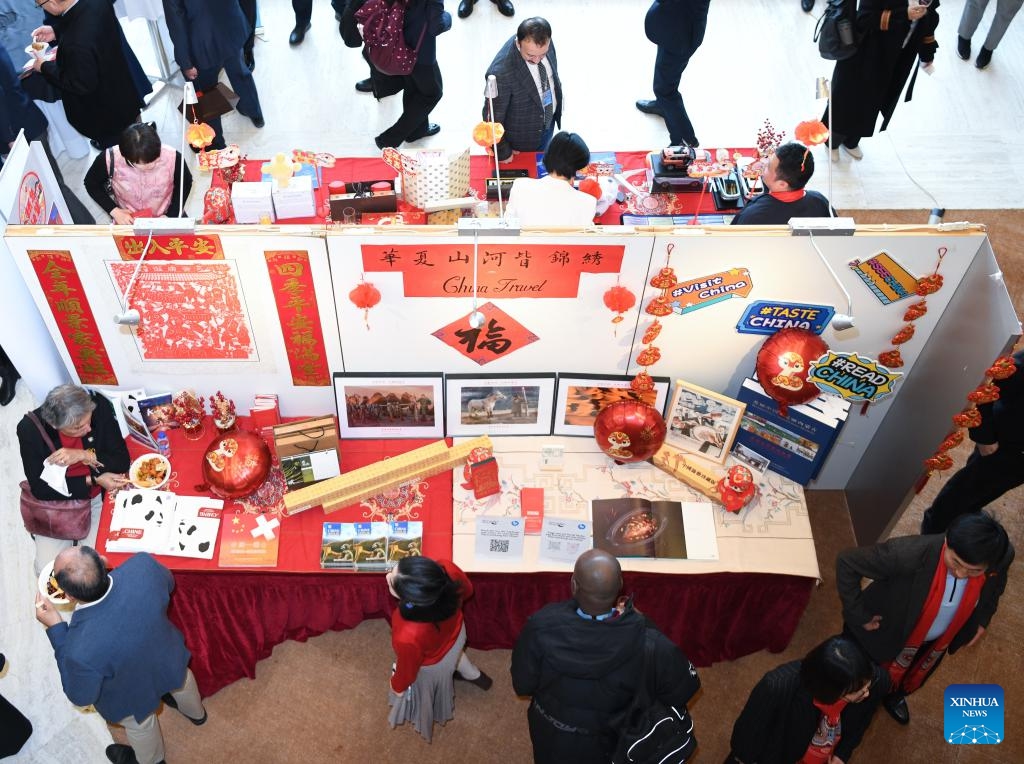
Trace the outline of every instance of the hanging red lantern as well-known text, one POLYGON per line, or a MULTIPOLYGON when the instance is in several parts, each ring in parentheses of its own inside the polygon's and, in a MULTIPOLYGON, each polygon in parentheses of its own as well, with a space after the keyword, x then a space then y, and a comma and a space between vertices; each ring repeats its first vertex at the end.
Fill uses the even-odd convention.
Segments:
POLYGON ((381 295, 378 289, 370 282, 361 281, 349 294, 349 299, 356 307, 364 310, 364 321, 369 331, 368 316, 368 311, 381 301, 381 295))
POLYGON ((623 320, 623 313, 631 309, 636 303, 636 297, 630 289, 619 285, 611 286, 604 294, 603 297, 604 304, 611 310, 617 314, 612 320, 613 325, 619 323, 623 320))
POLYGON ((805 329, 788 328, 780 330, 766 340, 757 355, 756 370, 758 379, 767 394, 780 404, 780 412, 785 417, 787 406, 804 403, 813 399, 819 395, 819 389, 806 379, 810 363, 828 352, 828 346, 820 337, 805 329))
POLYGON ((972 428, 980 426, 982 420, 980 412, 975 408, 971 408, 954 415, 953 422, 957 427, 972 428))
POLYGON ((654 455, 664 442, 667 430, 664 419, 654 407, 640 401, 625 400, 613 403, 602 409, 595 418, 594 427, 595 438, 602 451, 618 463, 628 463, 646 460, 654 455))

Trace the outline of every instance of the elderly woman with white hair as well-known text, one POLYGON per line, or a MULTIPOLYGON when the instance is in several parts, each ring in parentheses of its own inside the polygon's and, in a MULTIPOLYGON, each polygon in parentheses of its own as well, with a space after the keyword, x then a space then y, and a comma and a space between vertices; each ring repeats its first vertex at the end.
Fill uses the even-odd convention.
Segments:
MULTIPOLYGON (((87 499, 91 501, 91 520, 87 534, 80 542, 94 547, 104 493, 128 485, 127 473, 130 463, 130 457, 110 402, 103 396, 71 383, 52 388, 41 407, 25 415, 18 425, 17 432, 26 479, 32 496, 41 501, 65 501, 69 499, 87 499), (66 468, 64 476, 68 494, 62 494, 41 476, 47 465, 66 468)), ((33 534, 36 545, 36 573, 62 550, 79 542, 70 539, 52 538, 37 532, 33 534)))

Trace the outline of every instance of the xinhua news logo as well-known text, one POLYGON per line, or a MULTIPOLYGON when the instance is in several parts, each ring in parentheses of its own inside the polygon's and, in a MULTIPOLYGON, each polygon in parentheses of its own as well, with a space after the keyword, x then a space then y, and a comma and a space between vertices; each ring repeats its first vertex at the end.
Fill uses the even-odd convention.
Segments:
POLYGON ((1004 695, 1002 687, 995 684, 957 684, 946 687, 944 702, 944 737, 948 743, 963 745, 998 744, 1004 740, 1004 695))

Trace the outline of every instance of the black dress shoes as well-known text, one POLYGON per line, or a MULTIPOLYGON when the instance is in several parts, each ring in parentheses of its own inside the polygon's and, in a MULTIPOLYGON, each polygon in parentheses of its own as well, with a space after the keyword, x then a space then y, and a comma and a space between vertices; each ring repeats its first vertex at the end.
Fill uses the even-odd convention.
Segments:
POLYGON ((987 67, 991 60, 993 52, 983 46, 980 51, 976 59, 976 68, 983 69, 987 67))
POLYGON ((801 7, 804 12, 809 12, 813 9, 815 2, 814 0, 801 0, 801 7))
POLYGON ((897 693, 893 693, 883 697, 883 705, 886 710, 899 724, 904 725, 909 724, 910 718, 909 709, 907 705, 905 696, 897 693))
POLYGON ((368 78, 363 80, 356 82, 355 87, 356 91, 363 93, 373 93, 373 84, 371 78, 368 78))
POLYGON ((111 744, 106 747, 105 752, 108 759, 113 764, 138 764, 138 761, 131 746, 120 744, 111 744))
POLYGON ((635 105, 638 110, 646 114, 664 117, 664 113, 657 105, 655 100, 637 100, 635 105))
POLYGON ((474 4, 475 4, 476 0, 461 0, 461 1, 458 7, 457 14, 459 18, 467 18, 472 13, 474 4))
POLYGON ((509 0, 492 0, 497 6, 500 13, 507 17, 513 17, 515 13, 513 3, 509 0))
POLYGON ((957 42, 957 54, 960 59, 967 61, 970 59, 972 50, 971 45, 971 40, 958 35, 957 42))
POLYGON ((481 670, 479 676, 474 679, 468 679, 462 675, 458 670, 453 675, 455 680, 468 682, 475 685, 481 689, 487 691, 493 685, 493 681, 486 673, 481 670))
POLYGON ((441 129, 440 125, 433 123, 429 123, 425 131, 408 137, 405 142, 410 143, 438 134, 441 129))
MULTIPOLYGON (((166 693, 160 697, 163 703, 169 707, 179 711, 177 702, 171 693, 166 693)), ((197 720, 182 713, 183 716, 196 726, 201 726, 207 721, 208 713, 204 711, 203 717, 197 720)))
POLYGON ((311 23, 307 23, 304 28, 297 25, 292 31, 289 37, 289 44, 294 46, 301 44, 305 37, 306 32, 310 30, 311 26, 311 23))

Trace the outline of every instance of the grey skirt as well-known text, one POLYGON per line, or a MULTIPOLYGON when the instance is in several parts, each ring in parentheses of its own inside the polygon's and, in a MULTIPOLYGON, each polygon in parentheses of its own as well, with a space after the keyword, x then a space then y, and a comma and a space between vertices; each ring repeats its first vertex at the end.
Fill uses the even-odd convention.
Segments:
POLYGON ((454 673, 466 642, 466 631, 464 623, 453 646, 438 663, 421 666, 413 683, 401 696, 389 691, 391 708, 388 719, 392 728, 410 721, 418 733, 430 743, 434 722, 444 724, 454 716, 454 673))

